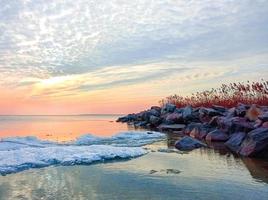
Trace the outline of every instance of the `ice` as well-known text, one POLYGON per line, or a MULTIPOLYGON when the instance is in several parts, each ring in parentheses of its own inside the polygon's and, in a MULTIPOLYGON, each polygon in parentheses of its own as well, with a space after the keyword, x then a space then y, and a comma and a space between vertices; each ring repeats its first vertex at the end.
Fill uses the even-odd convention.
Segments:
POLYGON ((162 140, 165 138, 165 134, 159 132, 147 131, 125 131, 127 132, 122 132, 118 134, 111 137, 97 137, 93 135, 89 134, 84 135, 78 138, 74 143, 74 144, 81 145, 104 144, 108 144, 114 146, 120 146, 137 147, 152 143, 157 141, 162 140))
POLYGON ((128 159, 143 155, 148 152, 140 146, 142 146, 157 141, 161 140, 166 137, 164 134, 157 132, 143 132, 132 131, 128 132, 123 132, 111 137, 99 137, 89 134, 81 136, 75 141, 63 144, 59 143, 41 140, 31 136, 25 137, 3 138, 0 142, 0 173, 3 175, 17 172, 31 168, 38 168, 53 165, 66 165, 87 164, 114 159, 128 159))

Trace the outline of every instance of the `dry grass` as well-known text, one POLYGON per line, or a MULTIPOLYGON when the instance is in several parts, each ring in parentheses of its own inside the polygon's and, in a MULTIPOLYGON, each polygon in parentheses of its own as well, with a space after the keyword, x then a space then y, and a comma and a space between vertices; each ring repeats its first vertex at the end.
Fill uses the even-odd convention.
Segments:
POLYGON ((259 82, 253 82, 247 81, 246 83, 242 82, 227 84, 223 84, 218 88, 214 88, 201 92, 194 93, 190 96, 172 95, 161 100, 160 103, 162 105, 166 103, 171 103, 175 104, 178 108, 190 105, 194 107, 201 107, 199 106, 209 107, 213 105, 218 105, 230 108, 235 106, 239 103, 250 104, 264 105, 268 105, 268 81, 264 81, 263 79, 259 82))

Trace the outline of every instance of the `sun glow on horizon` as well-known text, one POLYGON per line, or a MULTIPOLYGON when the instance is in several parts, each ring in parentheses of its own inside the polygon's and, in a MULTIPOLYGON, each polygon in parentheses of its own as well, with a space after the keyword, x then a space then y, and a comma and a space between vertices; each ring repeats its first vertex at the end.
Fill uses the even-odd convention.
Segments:
POLYGON ((53 1, 41 0, 37 2, 31 0, 0 1, 0 89, 1 93, 0 104, 0 114, 35 114, 118 113, 126 113, 144 109, 152 104, 157 105, 160 99, 173 94, 187 95, 200 90, 216 87, 223 83, 248 80, 257 81, 268 76, 268 29, 266 25, 268 21, 268 3, 262 0, 250 1, 216 1, 212 0, 198 1, 179 0, 175 1, 165 1, 161 0, 149 1, 134 1, 119 2, 115 0, 99 2, 79 0, 53 1))

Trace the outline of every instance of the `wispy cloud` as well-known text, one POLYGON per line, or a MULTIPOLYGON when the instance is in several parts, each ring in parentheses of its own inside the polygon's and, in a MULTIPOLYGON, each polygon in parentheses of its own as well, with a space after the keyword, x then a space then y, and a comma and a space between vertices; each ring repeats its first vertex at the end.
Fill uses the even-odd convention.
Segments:
POLYGON ((0 5, 0 88, 11 89, 21 94, 23 99, 32 98, 38 99, 53 98, 74 98, 78 96, 90 94, 101 90, 107 93, 114 91, 120 88, 130 88, 133 93, 139 93, 140 88, 146 88, 152 93, 163 95, 170 93, 175 93, 178 87, 185 93, 196 89, 209 82, 209 86, 217 85, 220 80, 225 81, 245 79, 254 79, 267 76, 268 58, 268 2, 264 0, 245 0, 241 1, 235 0, 222 1, 216 0, 191 1, 187 0, 141 0, 123 1, 113 0, 107 1, 75 0, 56 1, 38 0, 1 0, 0 5))

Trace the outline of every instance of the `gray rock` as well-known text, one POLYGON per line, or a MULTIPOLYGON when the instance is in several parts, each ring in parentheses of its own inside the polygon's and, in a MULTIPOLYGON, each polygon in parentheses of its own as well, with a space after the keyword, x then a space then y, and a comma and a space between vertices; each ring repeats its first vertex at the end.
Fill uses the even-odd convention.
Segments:
POLYGON ((149 119, 150 124, 155 125, 153 126, 158 126, 161 122, 162 121, 161 118, 157 117, 153 115, 151 116, 150 117, 150 121, 149 119))
POLYGON ((191 119, 192 118, 193 110, 191 106, 186 106, 183 110, 183 119, 186 121, 191 119))
POLYGON ((181 130, 185 128, 185 125, 183 124, 174 124, 170 125, 162 124, 158 127, 160 130, 167 130, 176 131, 181 130))
POLYGON ((203 143, 198 140, 195 139, 188 136, 186 136, 176 142, 175 144, 175 148, 177 148, 179 150, 183 151, 187 151, 202 147, 206 147, 206 144, 203 143))
POLYGON ((246 138, 243 142, 241 146, 241 148, 239 152, 242 156, 255 156, 262 155, 260 154, 264 152, 262 151, 267 151, 268 149, 268 128, 264 128, 260 127, 262 128, 258 128, 248 133, 247 137, 246 138))
POLYGON ((268 112, 264 112, 266 113, 261 114, 258 118, 263 122, 267 122, 268 120, 268 112))
POLYGON ((246 136, 246 133, 244 132, 239 132, 232 134, 230 138, 226 143, 225 141, 225 145, 234 152, 238 153, 240 149, 240 147, 242 143, 246 136))
POLYGON ((235 109, 235 112, 236 116, 243 117, 247 114, 246 113, 247 109, 249 109, 249 106, 244 104, 239 103, 235 109))
POLYGON ((222 131, 221 131, 217 129, 208 133, 205 139, 208 141, 224 141, 228 140, 229 136, 222 131))
POLYGON ((161 113, 160 114, 161 111, 157 109, 152 109, 148 111, 150 114, 155 116, 159 117, 161 113))
POLYGON ((168 103, 166 104, 162 107, 161 113, 163 114, 166 113, 170 113, 174 112, 175 108, 176 110, 176 105, 168 103))
POLYGON ((199 110, 199 114, 204 117, 205 116, 213 117, 214 116, 219 116, 223 115, 222 112, 216 110, 212 108, 200 108, 199 110))

